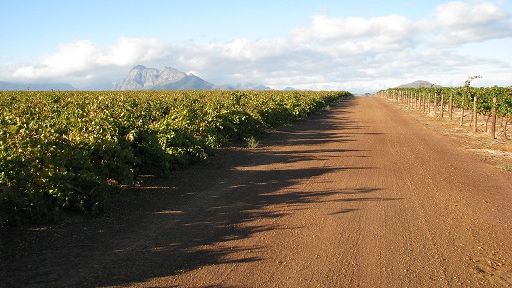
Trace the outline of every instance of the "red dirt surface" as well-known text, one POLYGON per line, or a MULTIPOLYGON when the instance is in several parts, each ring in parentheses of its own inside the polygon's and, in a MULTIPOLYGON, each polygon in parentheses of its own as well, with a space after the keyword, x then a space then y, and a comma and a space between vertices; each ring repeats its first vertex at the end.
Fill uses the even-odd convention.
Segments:
POLYGON ((273 132, 255 149, 225 149, 207 163, 177 173, 170 180, 155 180, 153 185, 124 191, 117 198, 114 210, 102 219, 48 226, 1 231, 0 287, 90 287, 101 286, 169 287, 512 287, 512 175, 482 161, 475 155, 461 149, 451 140, 423 127, 417 120, 411 119, 382 99, 371 97, 357 97, 345 101, 313 119, 273 132))

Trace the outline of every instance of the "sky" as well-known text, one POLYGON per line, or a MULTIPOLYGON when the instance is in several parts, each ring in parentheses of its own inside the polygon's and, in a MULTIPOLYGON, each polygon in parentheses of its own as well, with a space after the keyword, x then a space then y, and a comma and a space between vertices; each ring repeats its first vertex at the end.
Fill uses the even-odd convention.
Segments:
POLYGON ((66 82, 80 89, 108 89, 123 78, 133 66, 139 64, 157 68, 168 66, 196 75, 215 84, 229 84, 249 82, 262 84, 278 89, 289 87, 319 90, 347 90, 355 92, 370 92, 421 79, 440 85, 453 86, 462 85, 469 76, 482 75, 474 84, 478 86, 497 85, 512 86, 512 0, 482 1, 312 1, 290 0, 226 1, 120 0, 48 1, 0 0, 1 15, 0 22, 0 81, 27 82, 66 82))

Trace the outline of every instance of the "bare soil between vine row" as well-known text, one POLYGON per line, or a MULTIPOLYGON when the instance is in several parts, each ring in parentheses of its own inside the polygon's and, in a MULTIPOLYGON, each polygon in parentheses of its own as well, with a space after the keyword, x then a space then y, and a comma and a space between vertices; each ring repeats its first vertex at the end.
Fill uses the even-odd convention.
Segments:
POLYGON ((0 287, 92 287, 115 286, 146 287, 511 287, 512 282, 512 176, 464 149, 453 139, 439 134, 382 99, 373 97, 356 97, 342 102, 331 109, 308 120, 273 132, 255 149, 234 148, 222 150, 208 162, 177 173, 168 180, 155 180, 153 184, 124 191, 117 197, 112 211, 103 218, 80 222, 0 231, 0 287))

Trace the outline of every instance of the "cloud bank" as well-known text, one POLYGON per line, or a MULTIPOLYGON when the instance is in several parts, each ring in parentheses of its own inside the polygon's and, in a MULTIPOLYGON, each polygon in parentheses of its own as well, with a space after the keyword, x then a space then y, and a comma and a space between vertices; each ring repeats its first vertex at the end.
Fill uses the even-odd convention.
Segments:
POLYGON ((95 83, 113 82, 124 76, 132 65, 141 64, 158 67, 167 66, 194 73, 216 84, 240 82, 259 82, 275 88, 290 86, 303 89, 346 89, 354 91, 373 90, 397 85, 409 80, 424 79, 444 85, 459 85, 470 75, 481 74, 492 83, 511 85, 512 77, 512 60, 464 54, 459 49, 465 45, 497 40, 506 41, 512 39, 512 17, 497 4, 492 2, 449 2, 438 6, 430 19, 414 20, 401 15, 390 15, 369 18, 357 17, 331 17, 324 15, 313 15, 307 25, 293 29, 285 37, 254 40, 241 38, 226 42, 203 43, 191 41, 176 43, 168 43, 161 39, 121 37, 114 45, 102 47, 87 40, 76 41, 59 45, 54 53, 45 56, 37 63, 9 67, 1 78, 23 81, 48 81, 69 82, 79 87, 94 87, 95 83))

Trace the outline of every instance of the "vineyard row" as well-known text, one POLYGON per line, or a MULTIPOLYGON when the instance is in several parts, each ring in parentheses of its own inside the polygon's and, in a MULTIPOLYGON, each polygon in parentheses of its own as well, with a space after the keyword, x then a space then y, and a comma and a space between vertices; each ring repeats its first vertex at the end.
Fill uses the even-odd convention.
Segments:
POLYGON ((140 175, 167 176, 174 169, 206 158, 221 146, 238 141, 246 141, 262 134, 265 129, 302 119, 341 98, 349 96, 349 92, 263 91, 191 91, 57 92, 18 91, 0 93, 0 226, 47 221, 62 217, 64 211, 79 211, 87 215, 100 214, 110 203, 110 195, 122 185, 135 183, 141 179, 140 175))
POLYGON ((465 124, 465 117, 469 115, 471 118, 470 122, 474 133, 478 131, 478 122, 479 116, 483 116, 486 120, 485 128, 493 139, 496 139, 498 118, 502 128, 503 138, 508 139, 507 130, 508 123, 512 121, 512 88, 495 87, 485 88, 477 88, 467 85, 459 88, 400 88, 390 89, 378 92, 379 96, 384 97, 390 100, 403 103, 415 109, 442 118, 447 117, 452 121, 454 118, 454 110, 457 109, 460 113, 458 120, 461 127, 465 124))

